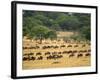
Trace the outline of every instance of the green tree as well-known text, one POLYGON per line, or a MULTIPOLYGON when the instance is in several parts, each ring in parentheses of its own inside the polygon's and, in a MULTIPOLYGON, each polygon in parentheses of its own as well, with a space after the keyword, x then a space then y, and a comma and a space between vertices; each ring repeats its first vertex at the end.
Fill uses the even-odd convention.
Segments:
POLYGON ((91 30, 89 26, 84 26, 80 31, 80 35, 86 39, 89 40, 91 40, 91 30))
POLYGON ((45 38, 50 38, 52 41, 52 39, 56 39, 57 37, 57 35, 55 31, 51 30, 47 32, 45 36, 45 38))
POLYGON ((73 16, 67 15, 62 15, 64 16, 60 16, 58 19, 58 23, 62 28, 64 30, 75 30, 73 31, 77 30, 80 24, 80 23, 77 17, 76 17, 72 15, 73 16))
POLYGON ((56 31, 55 33, 53 30, 51 30, 48 28, 44 26, 39 26, 41 25, 35 27, 34 26, 31 30, 28 34, 28 35, 31 39, 34 38, 40 40, 40 44, 41 44, 43 39, 47 39, 48 38, 52 39, 57 37, 56 31))

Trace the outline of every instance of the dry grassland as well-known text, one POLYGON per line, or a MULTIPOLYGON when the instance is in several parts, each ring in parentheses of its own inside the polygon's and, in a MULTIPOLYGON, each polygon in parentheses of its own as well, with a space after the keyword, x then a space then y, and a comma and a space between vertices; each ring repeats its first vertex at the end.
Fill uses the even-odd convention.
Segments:
MULTIPOLYGON (((43 39, 42 44, 36 43, 38 42, 34 40, 32 41, 27 39, 23 39, 23 47, 30 47, 35 46, 33 47, 38 46, 40 47, 37 49, 23 49, 23 57, 28 57, 24 55, 26 54, 35 53, 30 56, 36 57, 35 58, 35 60, 23 60, 22 64, 22 68, 26 70, 29 69, 34 69, 39 68, 37 69, 46 68, 56 68, 61 67, 59 68, 64 67, 73 67, 90 66, 91 64, 91 57, 90 55, 88 56, 85 55, 89 52, 87 51, 90 50, 90 45, 85 43, 67 43, 62 40, 58 41, 54 40, 55 41, 48 40, 44 40, 43 39), (51 54, 54 52, 58 52, 57 53, 56 55, 59 55, 57 56, 61 55, 62 56, 61 58, 57 58, 47 59, 47 57, 51 55, 55 55, 55 54, 51 54), (74 53, 74 55, 70 57, 70 55, 73 53, 63 53, 65 51, 75 51, 75 50, 78 52, 74 53), (49 48, 43 49, 44 46, 58 46, 58 48, 49 48), (38 60, 38 56, 39 57, 42 56, 42 59, 38 60), (85 50, 88 52, 84 52, 80 53, 80 51, 84 51, 85 50), (44 53, 49 52, 51 53, 49 54, 47 55, 44 53), (65 45, 65 47, 60 47, 63 45, 65 45), (39 55, 37 55, 37 53, 42 53, 39 55), (83 54, 82 55, 78 57, 79 54, 83 54), (58 54, 59 51, 60 53, 61 51, 61 54, 58 54), (79 45, 77 46, 75 48, 75 45, 79 45), (72 45, 69 47, 67 46, 72 45)), ((73 33, 68 33, 71 34, 73 33)), ((64 34, 66 34, 65 32, 64 34)))

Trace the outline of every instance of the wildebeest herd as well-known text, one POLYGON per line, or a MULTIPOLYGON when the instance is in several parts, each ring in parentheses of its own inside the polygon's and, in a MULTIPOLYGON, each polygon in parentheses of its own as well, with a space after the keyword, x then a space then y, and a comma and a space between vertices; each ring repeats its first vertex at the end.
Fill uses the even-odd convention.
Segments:
POLYGON ((65 58, 68 59, 77 58, 75 59, 83 58, 81 57, 87 58, 91 56, 91 53, 90 44, 82 43, 73 43, 75 44, 65 42, 62 44, 58 43, 60 44, 56 43, 58 44, 54 43, 52 44, 48 42, 45 42, 45 44, 35 44, 31 45, 27 43, 28 46, 23 46, 23 61, 28 63, 28 62, 32 61, 34 65, 35 60, 36 61, 40 61, 42 62, 43 60, 47 60, 49 64, 49 61, 52 61, 51 65, 53 63, 57 64, 55 63, 58 63, 59 65, 60 60, 64 58, 65 60, 65 58), (59 62, 54 62, 57 61, 59 62))

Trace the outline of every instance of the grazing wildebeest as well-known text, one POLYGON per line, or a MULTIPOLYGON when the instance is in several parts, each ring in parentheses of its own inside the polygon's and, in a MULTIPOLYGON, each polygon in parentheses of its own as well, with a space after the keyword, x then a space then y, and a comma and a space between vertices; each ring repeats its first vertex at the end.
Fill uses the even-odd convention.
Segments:
POLYGON ((32 47, 27 47, 27 49, 32 49, 32 47))
POLYGON ((37 53, 35 54, 37 55, 41 55, 41 53, 39 52, 37 53))
POLYGON ((64 51, 61 53, 65 54, 69 52, 68 51, 64 51))
POLYGON ((46 52, 45 55, 50 55, 50 52, 46 52))
POLYGON ((88 51, 87 50, 80 50, 79 53, 83 53, 88 51))
POLYGON ((47 48, 51 48, 51 46, 47 46, 47 48))
POLYGON ((91 52, 91 49, 89 49, 88 52, 91 52))
POLYGON ((32 56, 32 58, 31 56, 32 60, 35 60, 36 58, 32 56))
POLYGON ((77 57, 78 58, 83 56, 83 54, 78 54, 77 57))
POLYGON ((29 47, 29 49, 34 49, 36 47, 29 47))
POLYGON ((62 58, 64 56, 62 55, 58 55, 58 58, 62 58))
POLYGON ((43 46, 42 49, 47 49, 47 47, 45 46, 43 46))
POLYGON ((87 52, 87 50, 83 50, 83 52, 87 52))
POLYGON ((42 60, 43 58, 44 57, 40 56, 36 59, 38 60, 42 60))
POLYGON ((30 53, 27 55, 34 55, 34 53, 30 53))
POLYGON ((61 55, 50 55, 47 57, 47 61, 49 59, 58 59, 64 57, 61 55))
POLYGON ((35 60, 36 58, 32 56, 33 57, 29 57, 29 60, 35 60))
POLYGON ((23 47, 23 49, 27 49, 27 47, 23 47))
POLYGON ((53 62, 52 64, 57 64, 61 62, 55 61, 57 62, 53 62))
POLYGON ((83 44, 82 47, 85 47, 87 45, 83 44))
POLYGON ((68 45, 67 47, 72 47, 72 45, 68 45))
POLYGON ((63 52, 58 52, 58 54, 61 54, 63 52))
POLYGON ((67 47, 65 45, 61 45, 60 48, 67 47))
POLYGON ((73 50, 72 53, 77 53, 78 51, 77 50, 73 50))
POLYGON ((42 49, 44 49, 53 48, 51 46, 43 46, 42 49))
POLYGON ((74 45, 74 47, 78 47, 78 45, 74 45))
POLYGON ((27 54, 27 57, 23 57, 23 61, 35 60, 35 57, 31 56, 29 55, 31 54, 27 54))
POLYGON ((91 56, 91 54, 90 53, 86 53, 85 56, 88 57, 86 56, 91 56))
POLYGON ((36 46, 37 49, 41 47, 37 46, 36 46))
POLYGON ((72 53, 68 56, 70 57, 68 58, 76 56, 72 53))
POLYGON ((59 48, 57 45, 52 48, 59 48))
POLYGON ((23 57, 23 61, 25 61, 29 60, 28 57, 23 57))
POLYGON ((79 53, 82 53, 83 51, 84 50, 80 50, 79 53))
POLYGON ((52 52, 52 56, 53 55, 57 54, 57 52, 52 52))
POLYGON ((47 61, 49 59, 53 59, 53 56, 49 55, 48 57, 47 55, 47 61))
POLYGON ((69 53, 67 54, 74 52, 70 50, 66 52, 69 53))

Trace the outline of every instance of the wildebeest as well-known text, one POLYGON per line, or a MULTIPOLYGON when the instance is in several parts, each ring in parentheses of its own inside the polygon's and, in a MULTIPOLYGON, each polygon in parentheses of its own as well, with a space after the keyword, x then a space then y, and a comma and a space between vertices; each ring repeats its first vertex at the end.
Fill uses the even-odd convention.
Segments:
POLYGON ((52 48, 59 48, 57 45, 52 48))
POLYGON ((86 56, 91 56, 91 54, 90 53, 86 53, 85 56, 88 57, 86 56))
POLYGON ((89 49, 88 52, 91 52, 91 49, 89 49))
POLYGON ((69 58, 75 56, 72 52, 69 56, 69 58))
POLYGON ((51 46, 47 46, 47 48, 51 48, 51 46))
POLYGON ((48 57, 47 55, 47 60, 50 59, 55 59, 53 60, 58 59, 64 57, 61 55, 49 55, 48 57))
POLYGON ((77 57, 78 58, 83 56, 83 54, 78 54, 77 57))
POLYGON ((82 47, 85 47, 87 45, 83 44, 82 47))
POLYGON ((67 54, 74 52, 70 50, 66 52, 69 53, 67 54))
POLYGON ((35 60, 35 57, 31 56, 32 57, 29 56, 27 57, 23 57, 23 61, 35 60))
POLYGON ((23 47, 23 49, 27 49, 29 47, 23 47))
POLYGON ((78 47, 78 45, 74 45, 74 47, 78 47))
POLYGON ((55 61, 57 62, 53 62, 52 64, 57 64, 61 62, 55 61))
POLYGON ((32 46, 27 49, 36 49, 36 47, 32 46))
POLYGON ((54 46, 43 46, 42 49, 46 49, 51 48, 54 46))
POLYGON ((77 50, 73 50, 72 53, 77 53, 77 50))
POLYGON ((60 48, 67 47, 65 45, 61 45, 60 48))
POLYGON ((32 56, 28 58, 30 59, 28 60, 35 60, 36 58, 32 56))
POLYGON ((42 49, 47 49, 48 47, 47 46, 43 46, 42 49))
POLYGON ((23 61, 27 61, 28 59, 28 57, 23 57, 23 61))
POLYGON ((50 55, 50 52, 46 52, 45 55, 50 55))
POLYGON ((79 53, 83 53, 88 51, 87 50, 80 50, 79 53))
POLYGON ((65 54, 69 52, 68 51, 64 51, 61 53, 65 54))
POLYGON ((67 47, 72 47, 72 45, 68 45, 67 47))
POLYGON ((57 52, 52 52, 52 56, 53 55, 57 54, 57 52))
POLYGON ((38 60, 42 60, 43 58, 44 57, 40 56, 36 59, 38 60))
POLYGON ((39 52, 37 53, 35 54, 37 55, 41 55, 41 53, 39 52))
POLYGON ((37 49, 41 47, 37 46, 36 46, 37 49))
POLYGON ((48 56, 47 57, 47 61, 49 59, 53 59, 53 57, 54 56, 50 55, 48 56))
POLYGON ((29 55, 34 55, 34 53, 29 53, 29 55))
POLYGON ((63 52, 58 52, 58 54, 61 54, 63 52))

